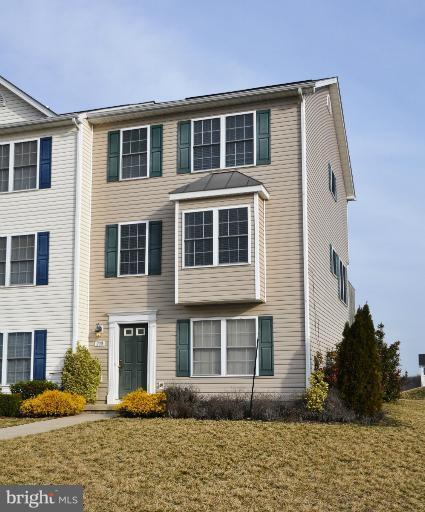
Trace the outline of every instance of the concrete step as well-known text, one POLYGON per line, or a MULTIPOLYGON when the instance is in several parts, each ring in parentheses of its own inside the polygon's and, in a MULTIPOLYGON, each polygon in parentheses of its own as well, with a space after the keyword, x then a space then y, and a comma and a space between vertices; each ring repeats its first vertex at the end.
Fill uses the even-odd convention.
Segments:
POLYGON ((101 403, 97 403, 93 404, 87 404, 85 408, 85 412, 88 413, 102 413, 108 415, 113 416, 118 414, 116 410, 114 405, 101 403))

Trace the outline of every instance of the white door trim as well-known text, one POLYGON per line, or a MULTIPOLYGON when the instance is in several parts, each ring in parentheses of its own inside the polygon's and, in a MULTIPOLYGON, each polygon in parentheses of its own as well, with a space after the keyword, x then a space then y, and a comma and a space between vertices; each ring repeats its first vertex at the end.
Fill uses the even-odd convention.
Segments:
POLYGON ((148 323, 148 350, 147 373, 147 391, 154 394, 156 387, 156 311, 146 311, 138 313, 116 313, 108 314, 109 318, 109 337, 108 360, 108 385, 107 404, 115 404, 119 403, 119 350, 120 325, 139 323, 148 323))

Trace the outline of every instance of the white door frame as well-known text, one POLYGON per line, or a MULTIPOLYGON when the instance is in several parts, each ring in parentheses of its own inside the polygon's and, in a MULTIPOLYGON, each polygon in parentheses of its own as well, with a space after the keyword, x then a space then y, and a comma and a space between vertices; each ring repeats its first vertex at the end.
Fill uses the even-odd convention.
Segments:
POLYGON ((116 313, 108 314, 109 320, 109 336, 108 359, 108 385, 107 404, 116 404, 120 402, 119 397, 119 353, 120 325, 143 323, 148 323, 148 350, 147 373, 147 392, 154 393, 156 389, 156 311, 146 311, 138 313, 116 313))

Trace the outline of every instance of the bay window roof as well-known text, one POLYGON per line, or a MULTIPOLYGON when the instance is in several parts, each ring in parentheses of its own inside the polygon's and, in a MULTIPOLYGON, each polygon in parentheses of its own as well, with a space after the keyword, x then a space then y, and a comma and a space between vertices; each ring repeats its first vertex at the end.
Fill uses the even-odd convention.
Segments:
POLYGON ((178 200, 191 199, 205 197, 211 197, 223 195, 237 195, 251 193, 259 193, 262 198, 268 200, 269 198, 269 193, 261 182, 238 171, 226 171, 222 172, 214 172, 200 178, 184 185, 169 193, 170 200, 178 200))

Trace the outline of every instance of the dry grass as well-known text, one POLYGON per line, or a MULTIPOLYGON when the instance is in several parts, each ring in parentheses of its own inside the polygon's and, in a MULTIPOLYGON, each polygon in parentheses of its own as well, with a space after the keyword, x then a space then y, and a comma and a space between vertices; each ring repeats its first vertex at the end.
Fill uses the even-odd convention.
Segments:
POLYGON ((27 418, 23 418, 5 417, 0 416, 0 428, 15 426, 23 424, 30 423, 36 421, 38 421, 38 419, 27 418))
POLYGON ((119 511, 124 512, 212 511, 217 512, 240 511, 350 511, 377 512, 422 510, 425 493, 425 402, 404 400, 395 405, 388 406, 389 420, 380 426, 244 422, 224 422, 159 419, 115 419, 77 426, 51 433, 0 443, 1 464, 0 483, 79 483, 85 486, 85 512, 119 511))
POLYGON ((405 399, 425 400, 425 387, 418 387, 420 388, 415 388, 405 391, 401 393, 401 397, 405 399))

